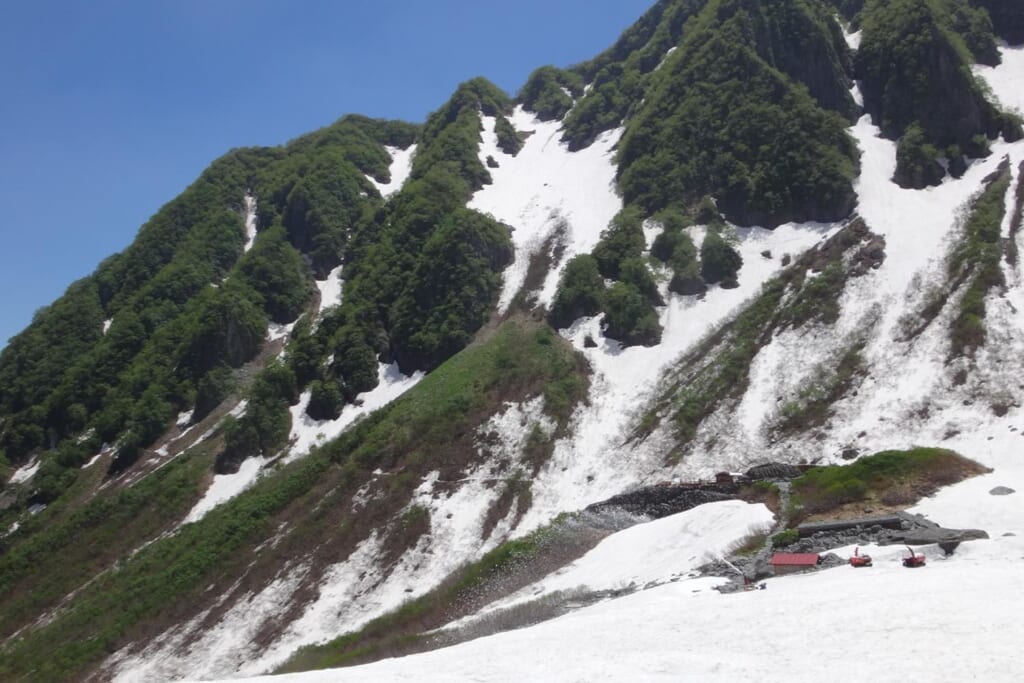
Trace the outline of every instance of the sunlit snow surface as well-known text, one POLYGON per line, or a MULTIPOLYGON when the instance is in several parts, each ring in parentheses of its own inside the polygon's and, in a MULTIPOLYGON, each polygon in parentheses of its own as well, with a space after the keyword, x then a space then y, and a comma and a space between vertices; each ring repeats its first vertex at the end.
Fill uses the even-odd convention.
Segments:
POLYGON ((387 183, 382 183, 370 176, 366 176, 382 195, 386 198, 400 190, 411 173, 413 158, 418 145, 414 144, 404 150, 389 146, 385 148, 392 159, 389 170, 392 179, 387 183))
POLYGON ((40 460, 37 458, 24 465, 14 472, 9 481, 10 484, 22 484, 32 479, 38 470, 41 464, 40 460))
POLYGON ((346 404, 339 417, 334 420, 317 421, 309 417, 306 412, 311 396, 311 391, 307 390, 301 395, 299 403, 290 408, 292 415, 291 446, 287 460, 293 459, 307 453, 313 447, 335 438, 357 419, 368 414, 392 401, 417 383, 425 375, 421 372, 417 372, 410 376, 403 375, 396 364, 379 364, 378 375, 378 387, 357 397, 358 404, 346 404))
POLYGON ((318 312, 322 313, 326 309, 340 304, 344 282, 341 277, 343 266, 339 265, 330 271, 327 277, 323 280, 317 280, 315 283, 320 293, 320 299, 318 312))
POLYGON ((517 131, 531 133, 516 156, 507 155, 498 148, 494 117, 483 117, 484 132, 479 154, 482 160, 492 156, 500 166, 488 169, 494 182, 475 194, 469 207, 490 215, 513 228, 512 236, 515 247, 515 262, 505 271, 503 288, 499 302, 499 311, 503 312, 524 283, 530 258, 561 225, 565 228, 563 258, 548 275, 540 292, 539 303, 548 304, 553 298, 561 268, 574 255, 591 251, 611 219, 623 206, 615 190, 614 146, 621 135, 621 129, 604 133, 593 145, 577 152, 569 152, 567 144, 560 142, 560 122, 541 122, 518 106, 510 120, 517 131))
MULTIPOLYGON (((813 643, 813 658, 841 676, 852 672, 878 680, 1015 680, 1024 675, 1017 655, 1022 596, 1016 589, 1024 550, 1024 418, 1019 377, 1024 376, 1024 300, 1019 269, 1004 267, 1009 291, 987 299, 990 345, 979 352, 967 385, 954 387, 946 362, 951 305, 913 341, 899 341, 899 318, 919 305, 923 291, 942 276, 942 259, 956 233, 956 214, 1007 153, 1015 167, 1024 157, 1024 143, 995 142, 990 158, 973 162, 964 177, 924 191, 902 190, 891 182, 896 149, 865 117, 850 130, 862 151, 858 210, 872 231, 886 238, 886 260, 880 268, 848 283, 837 324, 781 332, 756 356, 744 399, 724 406, 703 423, 691 452, 675 470, 665 468, 664 431, 638 444, 623 439, 633 411, 641 411, 667 365, 757 294, 787 252, 795 256, 841 227, 837 225, 785 225, 774 231, 737 230, 738 248, 745 259, 738 290, 711 289, 703 300, 671 295, 659 313, 665 336, 659 347, 624 349, 600 336, 597 319, 583 320, 564 333, 592 364, 591 395, 532 487, 533 503, 517 534, 639 483, 743 468, 764 459, 834 460, 851 444, 864 452, 922 444, 949 446, 993 468, 994 472, 941 491, 917 508, 947 526, 986 528, 993 540, 967 543, 948 561, 928 546, 929 567, 912 573, 898 564, 899 549, 870 549, 877 566, 865 572, 843 567, 811 576, 775 579, 762 591, 722 597, 709 589, 715 580, 679 580, 691 557, 637 563, 672 540, 649 535, 656 525, 607 539, 617 551, 592 564, 586 558, 528 590, 544 592, 577 583, 599 589, 640 578, 671 582, 624 598, 603 602, 540 625, 483 638, 445 650, 349 669, 276 678, 281 681, 478 680, 820 680, 821 667, 807 664, 807 644, 813 643), (835 418, 815 433, 773 442, 765 435, 777 406, 808 380, 815 366, 834 362, 834 351, 860 338, 868 372, 858 392, 835 405, 835 418), (1009 412, 998 418, 988 404, 994 395, 1009 399, 1009 412), (1008 497, 987 494, 996 485, 1018 490, 1008 497), (587 334, 599 343, 597 348, 582 348, 587 334)), ((302 566, 283 568, 278 582, 232 607, 230 614, 164 669, 159 664, 171 649, 159 647, 120 669, 129 681, 157 672, 199 677, 264 672, 295 646, 340 634, 403 602, 412 583, 418 593, 441 579, 445 568, 475 558, 509 530, 500 526, 480 548, 479 520, 496 493, 484 483, 493 475, 494 460, 482 462, 454 492, 428 476, 416 495, 430 511, 432 530, 386 579, 376 572, 374 536, 328 575, 320 600, 310 605, 301 622, 269 650, 256 652, 244 635, 257 616, 285 605, 302 566)), ((540 289, 540 302, 550 301, 560 268, 571 255, 589 251, 621 204, 612 190, 614 132, 581 153, 569 153, 558 141, 557 124, 542 124, 518 109, 512 119, 517 131, 535 131, 515 159, 497 150, 492 121, 485 119, 481 157, 495 157, 494 183, 475 195, 472 206, 512 226, 517 261, 507 272, 501 303, 507 305, 524 280, 528 258, 565 218, 566 252, 540 289)), ((1021 107, 1022 51, 1005 49, 1001 67, 979 70, 1004 105, 1021 107)), ((515 449, 530 423, 510 409, 496 424, 502 440, 515 449)), ((295 436, 315 444, 321 425, 296 422, 295 436)), ((702 541, 673 546, 693 554, 702 541)), ((693 512, 700 520, 714 507, 693 512)), ((648 242, 658 227, 647 225, 648 242)))
POLYGON ((253 247, 257 233, 257 205, 255 197, 248 193, 244 198, 244 205, 245 209, 244 222, 246 237, 246 242, 244 246, 244 251, 247 252, 253 247))

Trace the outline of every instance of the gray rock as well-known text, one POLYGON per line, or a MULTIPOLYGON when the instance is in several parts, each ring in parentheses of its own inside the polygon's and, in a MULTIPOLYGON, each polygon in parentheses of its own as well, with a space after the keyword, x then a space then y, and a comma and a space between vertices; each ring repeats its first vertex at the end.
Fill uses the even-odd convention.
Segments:
POLYGON ((917 545, 952 543, 989 538, 987 532, 977 529, 966 529, 962 530, 938 528, 918 529, 893 534, 884 545, 896 544, 917 545))
POLYGON ((829 553, 822 555, 818 564, 819 568, 824 569, 845 565, 848 562, 834 553, 829 553))
POLYGON ((1015 490, 1011 488, 1003 486, 997 486, 988 492, 992 495, 998 496, 1009 495, 1015 493, 1015 490))

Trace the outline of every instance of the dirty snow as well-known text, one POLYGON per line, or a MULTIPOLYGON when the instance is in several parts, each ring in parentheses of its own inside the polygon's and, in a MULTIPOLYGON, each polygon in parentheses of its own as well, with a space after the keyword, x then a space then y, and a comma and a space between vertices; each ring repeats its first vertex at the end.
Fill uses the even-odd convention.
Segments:
POLYGON ((40 458, 35 458, 18 469, 14 473, 9 480, 9 484, 22 484, 32 479, 40 467, 41 463, 40 458))
POLYGON ((372 390, 359 395, 357 399, 358 404, 346 404, 337 419, 320 421, 314 420, 305 413, 311 397, 311 390, 304 391, 297 405, 291 407, 292 423, 290 438, 292 445, 285 460, 287 462, 306 454, 312 448, 336 437, 355 421, 392 401, 421 380, 425 373, 417 372, 410 376, 403 375, 396 364, 380 364, 378 371, 378 386, 372 390))
POLYGON ((246 242, 244 246, 244 252, 248 252, 254 244, 257 233, 257 205, 255 197, 251 193, 247 193, 244 199, 244 221, 246 237, 246 242))
POLYGON ((326 309, 340 304, 344 281, 341 278, 343 266, 340 265, 331 270, 326 279, 314 281, 320 293, 320 300, 318 309, 318 313, 322 313, 326 309))
POLYGON ((389 145, 384 147, 392 159, 389 169, 391 178, 389 183, 381 183, 371 176, 367 176, 368 180, 375 186, 382 196, 386 198, 400 190, 411 173, 413 159, 418 145, 414 144, 403 150, 389 145))
POLYGON ((525 281, 531 255, 537 252, 546 240, 558 231, 564 228, 564 255, 547 275, 538 297, 540 303, 549 304, 554 295, 559 275, 566 261, 574 255, 591 251, 611 219, 623 207, 615 188, 614 147, 623 131, 619 129, 602 134, 592 146, 576 152, 569 152, 568 146, 560 141, 560 122, 542 122, 518 106, 509 120, 518 132, 532 132, 516 156, 507 155, 498 148, 494 117, 483 116, 484 131, 479 153, 482 161, 491 155, 499 164, 498 168, 488 169, 494 182, 476 193, 468 206, 492 216, 513 228, 512 237, 515 249, 515 262, 505 270, 503 287, 498 306, 499 312, 504 312, 525 281))

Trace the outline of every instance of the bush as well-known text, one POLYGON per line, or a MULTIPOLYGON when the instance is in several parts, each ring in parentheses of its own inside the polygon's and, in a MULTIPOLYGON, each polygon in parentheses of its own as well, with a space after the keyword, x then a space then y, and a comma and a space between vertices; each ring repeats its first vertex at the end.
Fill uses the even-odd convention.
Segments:
POLYGON ((787 529, 771 537, 772 547, 778 549, 793 544, 799 540, 799 532, 795 529, 787 529))
POLYGON ((932 145, 926 142, 924 132, 919 124, 913 123, 906 131, 900 139, 897 151, 897 165, 893 180, 902 187, 917 189, 940 184, 945 175, 945 171, 938 161, 939 151, 932 145))
POLYGON ((710 284, 735 279, 742 265, 743 261, 739 253, 714 229, 708 229, 701 247, 701 275, 706 282, 710 284))
POLYGON ((599 271, 596 259, 589 255, 578 255, 569 260, 561 276, 548 318, 549 322, 556 328, 568 327, 580 317, 596 315, 602 311, 605 286, 599 271))
POLYGON ((599 271, 604 278, 619 279, 621 264, 627 259, 640 257, 645 247, 646 242, 643 231, 643 215, 637 207, 626 207, 615 216, 606 230, 602 232, 601 239, 591 254, 596 259, 599 271))
POLYGON ((620 282, 614 284, 607 292, 605 299, 605 316, 602 321, 605 336, 622 342, 624 346, 638 345, 651 346, 660 342, 662 329, 656 312, 640 291, 632 284, 620 282))

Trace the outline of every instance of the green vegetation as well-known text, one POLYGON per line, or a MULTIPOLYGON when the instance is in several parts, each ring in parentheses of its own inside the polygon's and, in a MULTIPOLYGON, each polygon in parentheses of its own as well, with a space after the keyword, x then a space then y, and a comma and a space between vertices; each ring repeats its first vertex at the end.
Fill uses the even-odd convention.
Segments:
POLYGON ((964 227, 963 238, 951 254, 947 270, 954 281, 968 280, 967 288, 959 302, 959 309, 950 329, 951 356, 962 356, 983 345, 987 336, 985 328, 986 305, 985 300, 990 291, 1005 284, 1000 264, 1001 256, 1001 226, 1005 211, 1005 198, 1009 188, 1011 177, 1009 162, 1005 160, 984 191, 974 201, 964 227))
POLYGON ((792 483, 793 496, 792 500, 796 517, 791 517, 791 523, 795 524, 808 515, 829 512, 845 504, 877 499, 881 504, 908 505, 940 488, 986 471, 983 467, 950 450, 937 448, 914 448, 906 451, 891 450, 860 458, 850 465, 815 467, 792 483))
POLYGON ((583 93, 583 79, 580 74, 550 66, 539 67, 532 73, 518 95, 518 99, 526 110, 535 113, 539 119, 545 121, 562 119, 572 107, 574 98, 580 97, 583 93))
MULTIPOLYGON (((585 361, 544 324, 513 319, 505 323, 489 338, 449 360, 402 397, 308 457, 261 478, 253 487, 172 535, 160 538, 133 554, 129 552, 183 516, 195 500, 207 461, 186 454, 119 494, 98 498, 64 522, 21 531, 0 555, 0 590, 17 597, 0 606, 3 629, 13 632, 76 588, 80 591, 53 620, 28 632, 0 650, 0 679, 63 680, 76 677, 120 647, 175 622, 206 602, 202 596, 212 583, 225 591, 242 572, 258 571, 247 551, 279 533, 283 519, 292 521, 276 546, 261 553, 258 566, 272 574, 294 553, 322 545, 352 548, 360 539, 346 506, 331 504, 361 487, 378 467, 394 473, 374 510, 361 512, 360 527, 365 536, 370 520, 384 522, 401 516, 388 541, 397 553, 423 529, 425 514, 407 505, 412 491, 429 471, 440 470, 445 478, 461 476, 476 458, 476 429, 507 401, 520 401, 543 393, 547 410, 564 429, 574 406, 586 396, 585 361), (47 586, 29 590, 38 570, 47 572, 47 586), (117 568, 84 585, 117 558, 117 568), (332 533, 332 544, 313 543, 323 533, 332 533)), ((469 590, 518 555, 515 544, 503 548, 460 575, 459 591, 469 590)), ((288 371, 278 364, 265 371, 256 385, 283 384, 265 392, 272 397, 292 392, 288 371)), ((261 408, 251 402, 245 417, 261 408)), ((265 389, 253 388, 254 398, 265 389)))
POLYGON ((837 220, 849 215, 855 201, 851 182, 857 171, 857 149, 844 130, 847 124, 842 115, 822 109, 825 102, 848 114, 852 112, 840 55, 846 52, 833 21, 817 4, 788 0, 757 3, 742 0, 711 1, 698 17, 690 20, 681 46, 652 77, 645 103, 628 124, 620 149, 620 185, 626 202, 651 213, 680 202, 695 206, 704 195, 714 195, 722 212, 734 223, 773 226, 791 220, 837 220), (841 94, 838 103, 823 90, 818 100, 799 83, 823 83, 841 94), (808 72, 812 64, 820 64, 829 75, 808 72), (820 62, 807 53, 812 47, 820 53, 820 62), (794 53, 790 44, 801 46, 794 53))
POLYGON ((636 207, 627 207, 620 211, 612 220, 607 229, 602 232, 601 239, 592 251, 592 255, 596 261, 601 275, 610 279, 619 279, 622 262, 628 259, 640 257, 645 246, 645 239, 643 231, 643 215, 636 207))
POLYGON ((523 538, 505 542, 476 561, 457 570, 438 588, 405 603, 397 609, 370 622, 358 631, 341 636, 325 644, 303 647, 274 673, 286 673, 348 666, 389 656, 396 651, 413 651, 416 643, 426 638, 425 632, 443 625, 459 615, 468 614, 482 604, 482 598, 493 584, 501 583, 506 592, 527 582, 516 577, 516 573, 558 541, 559 532, 556 521, 554 526, 544 527, 523 538))
POLYGON ((792 544, 799 540, 799 533, 794 529, 787 529, 772 536, 771 541, 773 548, 778 549, 792 544))
POLYGON ((635 345, 651 346, 660 343, 662 328, 656 312, 649 301, 635 285, 624 282, 617 282, 608 289, 605 296, 605 315, 602 321, 606 337, 620 341, 626 346, 635 345))
POLYGON ((580 317, 597 315, 603 308, 605 284, 599 272, 597 260, 591 255, 579 255, 572 258, 567 264, 561 276, 548 318, 549 322, 556 328, 564 328, 569 326, 580 317))
POLYGON ((737 275, 743 263, 742 258, 739 254, 722 236, 716 229, 708 229, 701 247, 701 275, 705 282, 712 284, 722 282, 724 287, 731 282, 735 286, 737 275))
POLYGON ((862 86, 866 109, 888 138, 902 139, 896 181, 907 187, 920 187, 921 183, 936 184, 943 175, 934 167, 938 151, 954 146, 971 158, 988 155, 987 140, 1001 134, 1009 140, 1018 139, 1022 134, 1019 120, 999 112, 988 101, 969 69, 976 56, 991 64, 998 57, 987 16, 964 3, 947 0, 868 0, 860 16, 863 38, 857 54, 856 70, 862 86))
POLYGON ((795 396, 784 404, 779 411, 779 418, 773 429, 776 433, 787 432, 801 432, 824 423, 831 414, 830 409, 835 402, 849 391, 857 376, 863 372, 863 343, 857 342, 816 368, 811 377, 805 381, 795 396))

